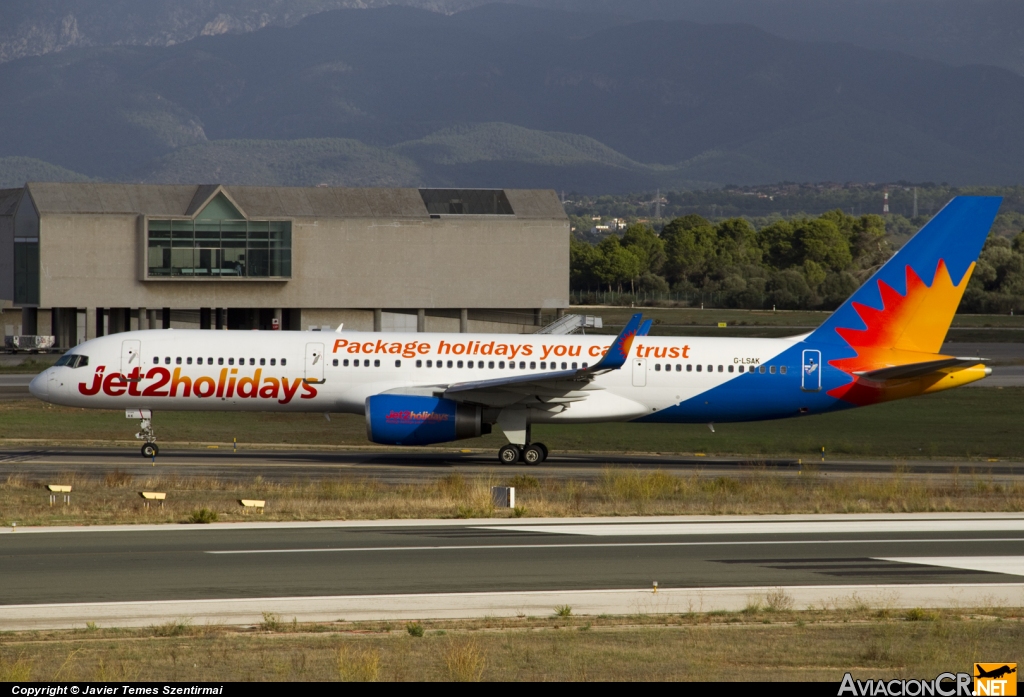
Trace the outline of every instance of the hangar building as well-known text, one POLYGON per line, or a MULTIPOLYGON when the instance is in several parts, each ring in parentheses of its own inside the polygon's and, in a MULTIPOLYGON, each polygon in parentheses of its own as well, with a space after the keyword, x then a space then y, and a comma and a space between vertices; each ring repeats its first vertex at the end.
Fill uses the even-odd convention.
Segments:
POLYGON ((67 348, 91 337, 138 328, 176 327, 292 330, 344 326, 346 330, 525 332, 540 326, 542 310, 559 316, 569 304, 569 222, 555 193, 548 190, 291 188, 208 185, 144 185, 92 183, 28 183, 24 188, 0 190, 0 303, 5 334, 54 334, 58 346, 67 348))

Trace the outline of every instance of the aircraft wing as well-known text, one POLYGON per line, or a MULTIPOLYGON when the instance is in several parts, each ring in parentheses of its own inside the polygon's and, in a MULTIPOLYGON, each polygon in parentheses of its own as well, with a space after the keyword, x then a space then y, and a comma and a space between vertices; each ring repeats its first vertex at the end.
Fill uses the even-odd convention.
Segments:
POLYGON ((967 365, 976 365, 986 361, 987 359, 975 357, 944 357, 934 360, 907 364, 866 371, 858 371, 853 373, 859 377, 879 381, 916 378, 921 377, 945 368, 967 365))
POLYGON ((589 392, 599 389, 591 384, 596 376, 622 367, 626 363, 634 337, 640 335, 642 315, 638 313, 633 316, 599 362, 592 366, 575 370, 555 370, 525 374, 511 374, 506 377, 458 383, 438 387, 434 393, 449 399, 494 407, 504 407, 521 403, 532 406, 555 408, 559 405, 586 399, 589 392))

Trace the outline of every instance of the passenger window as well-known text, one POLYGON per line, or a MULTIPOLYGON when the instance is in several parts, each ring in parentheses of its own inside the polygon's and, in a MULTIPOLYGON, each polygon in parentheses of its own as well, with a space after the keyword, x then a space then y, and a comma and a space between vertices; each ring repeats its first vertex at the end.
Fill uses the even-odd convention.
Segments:
POLYGON ((536 369, 536 362, 532 361, 530 363, 530 369, 532 370, 536 369))
POLYGON ((422 367, 422 360, 417 360, 416 363, 416 367, 418 368, 422 367))
MULTIPOLYGON (((374 367, 380 367, 380 361, 379 359, 375 359, 374 362, 374 367)), ((368 361, 367 362, 368 364, 368 361)))
MULTIPOLYGON (((264 358, 260 358, 260 366, 265 366, 266 364, 266 359, 264 358)), ((336 358, 334 361, 334 366, 338 366, 338 362, 336 358)))
POLYGON ((338 367, 339 365, 339 360, 335 358, 334 360, 333 358, 333 367, 338 367))
MULTIPOLYGON (((270 364, 271 366, 275 366, 276 364, 276 360, 275 358, 271 358, 270 360, 270 364)), ((348 364, 348 362, 346 359, 344 363, 347 367, 348 364)))
POLYGON ((779 369, 781 374, 786 374, 787 370, 787 367, 785 366, 780 366, 780 368, 779 369))
POLYGON ((474 366, 474 361, 468 361, 467 367, 469 368, 473 368, 474 366))
POLYGON ((499 361, 498 365, 499 369, 504 369, 505 367, 505 362, 503 361, 499 361))
POLYGON ((543 369, 547 369, 547 366, 545 361, 542 361, 540 364, 540 368, 543 369))
POLYGON ((519 367, 520 369, 524 369, 526 368, 526 364, 524 361, 520 361, 519 363, 519 367))
POLYGON ((682 370, 682 365, 680 364, 676 364, 675 369, 676 367, 676 372, 681 372, 682 370))
POLYGON ((687 372, 692 372, 692 364, 687 364, 686 367, 687 372))
POLYGON ((720 373, 724 372, 724 369, 722 365, 718 365, 718 372, 720 373))
POLYGON ((224 365, 224 359, 223 357, 219 357, 217 360, 218 365, 224 365))
MULTIPOLYGON (((582 365, 582 369, 586 370, 588 367, 588 363, 584 362, 582 365)), ((575 363, 574 362, 573 367, 575 367, 575 363)))
POLYGON ((178 365, 182 365, 182 361, 181 357, 176 357, 175 359, 175 363, 178 365))
POLYGON ((214 360, 212 357, 208 357, 207 362, 207 364, 212 366, 214 364, 214 360))
POLYGON ((728 367, 728 371, 729 373, 733 373, 735 369, 733 365, 729 365, 728 367))
POLYGON ((763 366, 759 366, 758 371, 760 374, 764 374, 766 371, 765 366, 761 365, 763 366))
POLYGON ((654 370, 657 372, 660 372, 661 370, 661 365, 656 363, 654 366, 654 370))
POLYGON ((738 368, 738 372, 743 374, 745 369, 743 365, 739 365, 738 368))
POLYGON ((158 365, 160 361, 159 362, 159 357, 154 357, 153 362, 154 364, 158 365))
POLYGON ((488 364, 488 368, 490 369, 494 369, 495 367, 495 362, 493 361, 489 361, 488 364))
POLYGON ((713 372, 714 368, 714 366, 712 365, 708 365, 707 368, 708 372, 713 372))
POLYGON ((433 367, 432 360, 427 360, 426 363, 426 367, 429 368, 433 367))
POLYGON ((165 365, 170 365, 171 361, 171 358, 169 357, 165 357, 164 361, 165 365))
POLYGON ((395 366, 396 368, 400 368, 401 366, 401 360, 396 360, 395 362, 395 366))
POLYGON ((457 368, 462 368, 463 366, 463 361, 459 360, 458 362, 457 360, 457 368))
POLYGON ((192 365, 192 359, 191 357, 187 357, 186 360, 186 364, 188 365, 192 365))
POLYGON ((578 363, 574 362, 571 364, 571 368, 575 370, 576 368, 577 370, 577 364, 578 363))
POLYGON ((562 370, 566 370, 567 368, 567 364, 566 362, 562 362, 561 364, 561 368, 562 370))
POLYGON ((776 366, 772 365, 771 367, 770 365, 769 371, 771 374, 775 374, 776 372, 776 366))
MULTIPOLYGON (((349 359, 344 359, 343 362, 343 367, 348 367, 349 365, 349 359)), ((271 359, 272 361, 272 366, 273 364, 273 360, 275 359, 271 359)))
POLYGON ((233 358, 228 358, 228 365, 234 365, 235 359, 233 358))
POLYGON ((284 358, 283 357, 280 361, 281 366, 285 366, 287 363, 286 359, 284 358))
POLYGON ((696 371, 698 372, 702 372, 702 366, 701 364, 697 364, 696 367, 696 371))
POLYGON ((452 368, 453 366, 453 361, 449 360, 447 362, 447 366, 448 368, 452 368))

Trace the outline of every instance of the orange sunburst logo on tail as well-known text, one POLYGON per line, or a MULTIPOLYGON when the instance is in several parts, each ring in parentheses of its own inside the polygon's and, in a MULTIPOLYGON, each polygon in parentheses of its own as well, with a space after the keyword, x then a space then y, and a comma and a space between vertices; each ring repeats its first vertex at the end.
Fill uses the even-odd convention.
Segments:
MULTIPOLYGON (((865 329, 837 328, 836 332, 855 350, 857 356, 829 361, 831 365, 849 374, 936 359, 974 268, 973 262, 958 285, 954 285, 944 261, 940 259, 929 287, 910 266, 906 266, 906 294, 902 295, 884 281, 877 281, 882 303, 881 310, 854 301, 853 307, 865 325, 865 329)), ((883 399, 879 388, 864 384, 855 376, 854 381, 829 391, 831 396, 859 404, 872 403, 883 399)))

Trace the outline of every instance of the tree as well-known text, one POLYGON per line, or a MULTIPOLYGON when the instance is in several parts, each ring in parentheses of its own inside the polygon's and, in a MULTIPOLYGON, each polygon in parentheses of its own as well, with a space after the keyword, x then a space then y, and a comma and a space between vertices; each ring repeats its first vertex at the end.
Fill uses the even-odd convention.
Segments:
POLYGON ((622 284, 629 281, 633 290, 633 282, 641 275, 642 269, 641 262, 638 256, 628 249, 622 246, 617 236, 611 235, 600 242, 596 248, 597 256, 595 266, 595 274, 603 284, 607 284, 610 292, 616 284, 621 288, 622 284))
POLYGON ((659 238, 652 228, 643 224, 635 223, 628 226, 621 241, 622 246, 634 253, 641 260, 642 273, 661 274, 666 260, 665 245, 663 239, 659 238))
POLYGON ((689 215, 673 220, 662 229, 661 238, 664 242, 666 255, 665 270, 666 274, 673 283, 688 281, 697 286, 702 286, 710 261, 715 258, 717 235, 714 226, 701 216, 689 215))

